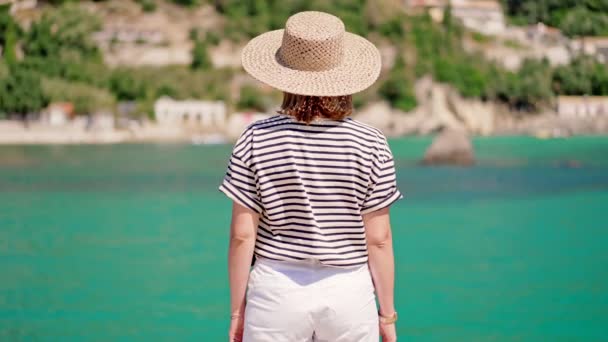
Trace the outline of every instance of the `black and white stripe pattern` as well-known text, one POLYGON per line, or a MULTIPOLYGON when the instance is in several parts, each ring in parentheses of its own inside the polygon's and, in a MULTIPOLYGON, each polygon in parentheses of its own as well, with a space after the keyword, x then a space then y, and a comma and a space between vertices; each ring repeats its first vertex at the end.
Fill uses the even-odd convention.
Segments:
POLYGON ((249 126, 235 144, 226 175, 219 189, 233 200, 261 215, 254 254, 261 257, 278 260, 298 260, 313 259, 330 266, 344 267, 367 263, 367 253, 362 215, 388 206, 403 197, 397 188, 393 158, 385 137, 379 130, 349 118, 342 120, 318 120, 308 125, 298 122, 288 115, 278 115, 259 121, 249 126))

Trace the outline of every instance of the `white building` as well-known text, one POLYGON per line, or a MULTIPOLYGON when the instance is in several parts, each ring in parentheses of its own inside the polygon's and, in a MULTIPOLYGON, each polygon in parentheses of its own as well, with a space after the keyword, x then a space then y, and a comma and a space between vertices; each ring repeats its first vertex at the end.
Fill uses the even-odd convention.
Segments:
POLYGON ((201 128, 220 128, 224 127, 226 116, 226 107, 224 101, 209 101, 189 100, 179 101, 164 97, 157 100, 154 107, 156 121, 162 125, 183 126, 201 128))
POLYGON ((501 34, 505 31, 506 27, 503 11, 502 7, 498 1, 492 0, 451 0, 452 12, 452 16, 461 20, 464 26, 469 29, 488 35, 496 35, 501 34))
POLYGON ((571 46, 572 49, 577 52, 589 55, 595 55, 600 62, 604 63, 608 63, 608 37, 581 37, 583 38, 576 39, 572 41, 571 46))
POLYGON ((560 117, 565 118, 583 118, 603 116, 608 116, 608 96, 559 96, 557 100, 557 110, 560 117))
POLYGON ((62 126, 67 124, 71 119, 74 113, 74 108, 73 104, 69 103, 52 103, 42 112, 41 121, 51 126, 62 126))
POLYGON ((405 5, 407 9, 414 12, 427 11, 433 20, 440 23, 443 19, 446 7, 451 4, 452 16, 460 20, 466 28, 488 35, 495 35, 502 34, 506 29, 506 25, 502 7, 498 1, 494 0, 405 0, 405 5))
POLYGON ((93 39, 100 44, 111 44, 112 42, 130 44, 144 44, 159 45, 166 41, 165 35, 161 30, 141 28, 136 25, 108 25, 103 30, 93 34, 93 39))

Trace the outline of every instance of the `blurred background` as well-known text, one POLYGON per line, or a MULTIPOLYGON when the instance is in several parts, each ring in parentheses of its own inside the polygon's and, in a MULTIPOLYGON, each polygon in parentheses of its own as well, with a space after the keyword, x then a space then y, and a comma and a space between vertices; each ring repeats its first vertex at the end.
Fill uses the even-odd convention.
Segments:
POLYGON ((400 316, 398 331, 401 339, 417 341, 607 341, 608 337, 608 68, 608 1, 600 0, 350 0, 325 1, 273 0, 126 0, 84 1, 0 0, 0 341, 160 341, 222 341, 227 335, 229 311, 226 257, 231 204, 218 190, 234 140, 249 123, 275 114, 282 94, 249 78, 240 67, 240 52, 249 39, 262 32, 282 28, 288 16, 302 10, 322 10, 341 17, 349 31, 365 36, 379 47, 383 62, 382 75, 373 87, 355 96, 355 118, 384 130, 396 160, 399 187, 407 197, 392 207, 397 273, 396 303, 400 316))

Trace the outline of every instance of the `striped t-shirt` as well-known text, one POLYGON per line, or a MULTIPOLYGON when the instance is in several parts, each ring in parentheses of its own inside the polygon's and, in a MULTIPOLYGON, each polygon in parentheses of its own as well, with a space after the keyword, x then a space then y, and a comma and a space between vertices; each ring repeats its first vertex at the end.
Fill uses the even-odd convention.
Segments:
POLYGON ((307 260, 319 262, 325 265, 343 267, 367 263, 367 252, 362 215, 388 206, 403 197, 397 188, 393 158, 385 137, 379 130, 350 118, 339 120, 316 120, 307 125, 288 115, 276 115, 270 118, 253 123, 242 134, 234 146, 226 175, 219 189, 236 202, 260 214, 254 255, 264 258, 287 261, 307 260))

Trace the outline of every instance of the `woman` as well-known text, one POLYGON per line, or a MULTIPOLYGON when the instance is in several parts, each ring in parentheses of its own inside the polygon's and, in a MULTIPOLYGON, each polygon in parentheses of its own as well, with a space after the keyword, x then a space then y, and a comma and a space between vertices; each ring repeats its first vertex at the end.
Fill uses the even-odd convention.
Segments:
POLYGON ((394 166, 391 151, 381 131, 347 117, 352 111, 352 95, 372 85, 380 74, 380 54, 373 44, 361 37, 347 32, 340 18, 321 12, 302 12, 289 17, 284 30, 271 31, 254 38, 244 49, 242 59, 245 70, 257 79, 284 92, 284 99, 279 114, 249 126, 235 144, 226 176, 219 189, 233 200, 229 261, 231 308, 230 341, 261 342, 329 341, 334 342, 379 341, 379 333, 385 341, 396 341, 395 323, 397 316, 393 302, 394 265, 388 206, 402 197, 396 186, 394 166), (255 253, 256 261, 250 274, 250 264, 255 253), (374 291, 380 303, 377 310, 374 291))

